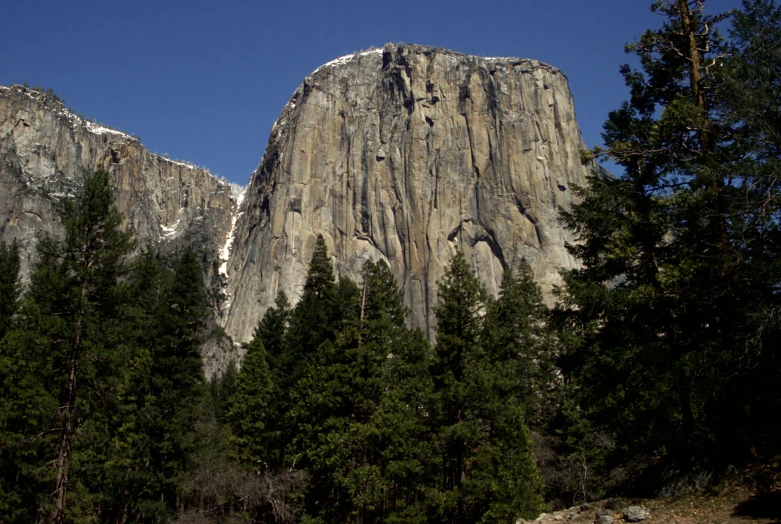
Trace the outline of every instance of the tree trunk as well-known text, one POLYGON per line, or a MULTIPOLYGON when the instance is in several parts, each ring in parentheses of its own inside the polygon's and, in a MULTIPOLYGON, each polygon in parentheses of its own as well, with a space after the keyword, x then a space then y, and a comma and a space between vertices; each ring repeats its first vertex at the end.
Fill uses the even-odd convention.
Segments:
MULTIPOLYGON (((75 418, 78 364, 82 343, 83 308, 80 306, 77 312, 74 343, 71 354, 67 387, 67 399, 64 409, 64 423, 57 462, 57 473, 55 490, 56 498, 56 512, 52 519, 55 524, 64 524, 68 480, 71 452, 71 442, 75 427, 75 418)), ((82 298, 85 292, 82 288, 82 298)))
POLYGON ((360 311, 360 319, 358 335, 358 341, 359 347, 362 343, 362 335, 364 327, 365 306, 366 302, 367 294, 368 283, 366 281, 366 273, 364 273, 364 280, 362 288, 362 293, 360 311))
POLYGON ((693 24, 692 13, 688 4, 688 0, 678 0, 678 6, 680 13, 683 31, 687 39, 688 47, 688 54, 687 58, 690 63, 689 72, 690 82, 693 96, 698 107, 703 111, 704 117, 703 128, 699 131, 701 147, 704 151, 710 149, 708 128, 709 121, 707 115, 707 106, 705 94, 705 90, 703 85, 702 62, 700 51, 697 41, 695 28, 693 24))

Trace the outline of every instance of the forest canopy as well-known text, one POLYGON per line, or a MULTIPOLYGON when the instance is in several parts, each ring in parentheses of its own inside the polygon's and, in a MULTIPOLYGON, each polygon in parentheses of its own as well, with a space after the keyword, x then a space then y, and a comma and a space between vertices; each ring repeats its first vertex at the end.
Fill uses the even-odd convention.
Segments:
POLYGON ((773 0, 744 0, 741 11, 710 13, 704 0, 656 1, 651 6, 663 23, 626 47, 638 64, 620 68, 630 95, 604 123, 604 145, 582 153, 593 173, 561 220, 577 239, 568 249, 580 267, 563 273, 554 308, 547 308, 527 261, 505 269, 498 296, 491 297, 459 244, 438 288, 436 337, 430 342, 409 320, 395 277, 382 258, 365 262, 358 281, 337 277, 324 237, 316 238, 302 294, 295 302, 281 292, 242 348, 243 359, 209 382, 204 377, 200 347, 216 333, 208 256, 191 247, 171 254, 136 245, 116 209, 109 173, 88 175, 76 196, 62 199, 62 235, 39 237, 29 282, 21 283, 18 244, 0 245, 0 522, 403 522, 470 523, 532 519, 552 505, 571 505, 618 493, 657 493, 664 483, 697 471, 722 472, 729 466, 763 462, 781 453, 781 256, 781 179, 781 10, 773 0), (612 176, 596 164, 606 159, 621 170, 612 176))

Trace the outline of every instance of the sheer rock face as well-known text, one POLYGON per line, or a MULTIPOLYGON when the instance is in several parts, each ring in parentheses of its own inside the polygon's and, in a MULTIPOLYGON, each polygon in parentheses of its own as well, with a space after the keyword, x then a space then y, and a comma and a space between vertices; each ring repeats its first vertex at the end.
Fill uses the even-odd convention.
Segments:
MULTIPOLYGON (((457 248, 464 250, 490 291, 496 293, 504 268, 515 266, 526 256, 549 299, 560 268, 576 265, 563 246, 572 239, 558 221, 558 210, 571 204, 573 184, 583 185, 588 169, 579 164, 579 150, 584 147, 575 121, 572 97, 563 73, 537 61, 512 58, 480 58, 428 47, 388 45, 383 49, 343 57, 319 68, 298 88, 275 124, 263 157, 242 200, 229 186, 202 170, 149 153, 136 138, 82 120, 49 96, 18 87, 0 88, 0 240, 19 239, 24 250, 23 273, 28 274, 38 233, 60 234, 57 209, 60 198, 73 193, 85 175, 101 168, 109 172, 117 192, 117 204, 139 241, 170 248, 195 241, 209 253, 213 264, 207 279, 226 281, 229 305, 214 304, 232 341, 245 342, 279 291, 285 291, 293 302, 300 296, 317 234, 324 235, 338 275, 360 281, 360 269, 366 259, 384 259, 394 272, 411 312, 411 323, 434 335, 438 283, 457 248)), ((218 374, 236 354, 226 339, 204 345, 206 375, 218 374)))
MULTIPOLYGON (((58 211, 60 198, 73 194, 85 176, 101 168, 109 173, 116 192, 118 209, 126 218, 126 224, 134 233, 140 250, 148 243, 170 250, 185 243, 197 245, 214 256, 217 265, 206 278, 217 279, 218 254, 229 235, 236 203, 229 185, 199 168, 163 158, 146 150, 136 138, 86 121, 65 109, 62 103, 40 92, 15 86, 0 88, 0 239, 10 243, 15 237, 22 245, 22 275, 27 278, 34 256, 37 237, 40 233, 61 234, 58 211)), ((230 345, 212 343, 205 350, 206 373, 210 375, 222 366, 230 345)))
POLYGON ((368 259, 383 259, 391 266, 411 311, 411 323, 435 334, 434 308, 437 303, 437 285, 457 248, 464 250, 490 291, 496 294, 504 268, 515 266, 526 256, 548 299, 560 268, 577 264, 565 251, 565 242, 573 240, 558 221, 558 210, 572 203, 572 184, 584 185, 588 169, 579 163, 582 142, 566 77, 559 70, 536 61, 511 58, 481 58, 428 47, 387 45, 382 49, 345 56, 314 71, 298 88, 275 124, 261 164, 252 176, 237 222, 228 266, 230 306, 226 318, 226 331, 237 341, 246 341, 279 291, 285 291, 293 302, 300 296, 317 234, 324 235, 338 275, 359 281, 361 265, 368 259))

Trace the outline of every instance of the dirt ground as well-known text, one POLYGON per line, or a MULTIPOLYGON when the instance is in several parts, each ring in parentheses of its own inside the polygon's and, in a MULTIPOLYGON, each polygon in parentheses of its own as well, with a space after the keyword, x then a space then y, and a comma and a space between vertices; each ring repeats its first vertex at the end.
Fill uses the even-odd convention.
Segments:
POLYGON ((598 515, 607 508, 611 509, 615 522, 623 522, 623 509, 629 506, 640 506, 649 513, 643 524, 670 523, 701 524, 744 523, 781 524, 781 468, 775 464, 738 471, 720 484, 702 491, 677 497, 654 499, 634 499, 616 498, 542 515, 532 522, 546 524, 565 522, 570 522, 579 524, 594 523, 598 515))

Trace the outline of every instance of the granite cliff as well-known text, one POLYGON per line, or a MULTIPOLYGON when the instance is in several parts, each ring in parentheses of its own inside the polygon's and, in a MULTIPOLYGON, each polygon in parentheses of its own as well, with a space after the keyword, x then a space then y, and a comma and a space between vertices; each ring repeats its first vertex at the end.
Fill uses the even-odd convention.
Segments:
MULTIPOLYGON (((57 206, 62 197, 72 194, 86 174, 102 169, 109 173, 117 195, 117 204, 135 235, 140 250, 145 244, 159 245, 166 252, 185 244, 196 244, 213 258, 205 277, 209 280, 219 279, 218 271, 230 231, 237 204, 236 188, 195 166, 171 160, 147 151, 137 138, 87 121, 68 110, 56 97, 20 86, 0 87, 0 239, 8 242, 17 238, 22 248, 22 273, 25 278, 29 273, 37 237, 40 233, 60 234, 57 206)), ((211 341, 203 351, 208 376, 222 368, 233 345, 211 341)))
MULTIPOLYGON (((115 186, 119 208, 141 244, 152 243, 166 250, 194 241, 212 257, 205 279, 222 284, 228 301, 215 304, 214 322, 222 325, 235 343, 246 341, 280 290, 295 301, 300 295, 317 234, 324 235, 338 275, 358 280, 365 259, 383 259, 391 266, 411 311, 411 322, 431 335, 437 331, 433 311, 437 301, 437 284, 456 249, 463 249, 490 291, 496 293, 504 269, 527 257, 548 299, 560 268, 576 264, 563 247, 571 238, 558 221, 558 210, 572 203, 572 185, 584 184, 588 169, 579 163, 581 140, 566 77, 555 68, 534 60, 470 56, 432 47, 389 44, 385 47, 342 57, 316 69, 294 93, 273 128, 264 154, 244 193, 197 167, 149 153, 135 137, 89 122, 65 109, 57 98, 19 86, 0 87, 0 240, 20 239, 24 251, 23 274, 27 274, 38 233, 58 233, 57 205, 61 197, 72 193, 86 174, 101 168, 108 171, 115 186)), ((203 348, 207 374, 220 373, 236 349, 225 339, 203 348)))
POLYGON ((391 266, 411 311, 411 321, 432 336, 436 329, 433 309, 437 301, 437 284, 456 249, 463 249, 491 292, 496 293, 504 268, 515 266, 525 256, 549 299, 560 268, 576 264, 563 247, 571 238, 558 222, 558 210, 572 203, 572 184, 584 184, 588 169, 579 163, 582 142, 566 77, 557 69, 537 61, 514 58, 482 58, 424 46, 392 45, 343 57, 316 69, 296 90, 274 126, 261 163, 252 176, 237 220, 227 269, 230 304, 224 315, 226 331, 237 341, 245 341, 279 291, 285 291, 294 302, 300 294, 317 234, 324 235, 338 274, 358 280, 363 261, 382 258, 391 266))

